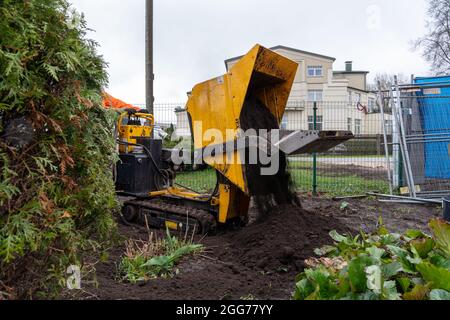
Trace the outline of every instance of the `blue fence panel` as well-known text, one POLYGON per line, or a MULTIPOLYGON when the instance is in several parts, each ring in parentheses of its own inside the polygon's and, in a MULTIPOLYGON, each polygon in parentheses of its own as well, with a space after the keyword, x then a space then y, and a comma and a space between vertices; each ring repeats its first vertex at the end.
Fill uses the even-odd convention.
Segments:
POLYGON ((450 142, 447 140, 450 135, 450 76, 444 77, 416 78, 414 83, 422 85, 420 95, 424 98, 419 98, 424 134, 426 137, 430 137, 425 144, 425 174, 427 178, 438 179, 450 179, 450 142))

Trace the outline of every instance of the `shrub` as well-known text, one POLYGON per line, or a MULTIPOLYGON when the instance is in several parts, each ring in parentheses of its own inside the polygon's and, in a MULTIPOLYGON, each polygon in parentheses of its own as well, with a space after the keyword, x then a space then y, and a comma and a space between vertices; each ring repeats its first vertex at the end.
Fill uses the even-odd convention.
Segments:
POLYGON ((433 237, 416 230, 409 230, 404 235, 390 233, 382 226, 377 233, 370 235, 362 234, 356 237, 344 236, 334 231, 330 235, 335 242, 334 246, 327 246, 315 251, 321 258, 313 258, 306 261, 309 268, 299 275, 294 296, 295 300, 444 300, 450 300, 450 224, 440 220, 434 220, 430 222, 430 227, 433 232, 433 237))
POLYGON ((0 0, 0 251, 0 292, 3 287, 10 288, 15 296, 33 293, 38 288, 58 288, 64 285, 64 272, 69 265, 82 263, 80 255, 85 249, 99 249, 102 241, 109 239, 116 227, 111 212, 117 206, 111 170, 111 164, 116 160, 112 130, 115 116, 102 108, 101 93, 107 82, 106 64, 96 51, 97 44, 86 38, 86 24, 83 17, 70 7, 66 0, 0 0), (21 283, 22 290, 17 289, 16 283, 21 283))

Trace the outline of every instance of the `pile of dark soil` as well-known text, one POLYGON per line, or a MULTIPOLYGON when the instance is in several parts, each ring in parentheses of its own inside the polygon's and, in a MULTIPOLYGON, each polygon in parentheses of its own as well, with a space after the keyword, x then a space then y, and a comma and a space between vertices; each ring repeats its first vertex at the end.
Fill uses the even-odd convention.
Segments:
POLYGON ((303 261, 312 255, 314 249, 326 243, 330 243, 329 231, 336 230, 345 233, 351 233, 355 231, 344 226, 336 219, 329 219, 319 214, 305 211, 298 207, 289 205, 284 205, 275 208, 264 222, 256 223, 237 233, 229 235, 230 242, 233 244, 234 250, 233 255, 239 258, 240 263, 255 270, 263 269, 268 271, 289 266, 294 269, 299 270, 303 268, 303 261))
MULTIPOLYGON (((187 258, 179 265, 180 273, 172 279, 157 279, 138 285, 117 282, 116 278, 117 270, 116 266, 124 252, 123 245, 111 250, 109 262, 98 265, 97 270, 98 288, 86 288, 90 295, 81 298, 118 299, 238 299, 251 295, 260 299, 289 299, 293 291, 297 274, 303 270, 305 260, 314 254, 314 249, 330 242, 329 231, 336 230, 343 233, 356 231, 343 226, 337 219, 330 219, 315 213, 306 212, 296 206, 287 205, 276 208, 263 222, 252 224, 240 230, 203 239, 206 251, 203 255, 187 258)), ((122 226, 121 231, 128 238, 147 239, 147 231, 140 226, 128 227, 122 226)))

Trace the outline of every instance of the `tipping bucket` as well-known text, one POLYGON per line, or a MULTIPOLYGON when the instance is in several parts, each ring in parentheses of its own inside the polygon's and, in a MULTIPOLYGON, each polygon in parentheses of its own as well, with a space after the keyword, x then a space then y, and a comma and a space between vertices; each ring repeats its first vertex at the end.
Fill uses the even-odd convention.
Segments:
MULTIPOLYGON (((187 106, 187 110, 193 134, 194 146, 196 150, 201 150, 212 145, 220 146, 229 143, 233 143, 239 139, 241 130, 245 131, 249 129, 274 129, 279 127, 283 117, 298 67, 298 63, 261 46, 257 45, 230 69, 228 73, 220 77, 196 85, 192 91, 187 106), (262 121, 258 113, 264 113, 271 121, 262 121)), ((246 194, 250 193, 244 165, 242 165, 240 155, 236 151, 231 161, 227 155, 220 153, 204 159, 206 163, 215 169, 246 194)))

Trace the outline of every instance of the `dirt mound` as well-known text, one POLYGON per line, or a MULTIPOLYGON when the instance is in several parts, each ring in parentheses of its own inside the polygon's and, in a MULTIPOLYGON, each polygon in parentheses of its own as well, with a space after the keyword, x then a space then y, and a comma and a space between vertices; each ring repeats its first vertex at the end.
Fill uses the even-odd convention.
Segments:
POLYGON ((254 269, 275 270, 289 266, 293 267, 298 270, 303 267, 303 261, 311 255, 314 249, 323 244, 330 242, 329 232, 333 230, 338 230, 342 232, 348 232, 355 231, 345 228, 338 220, 332 219, 328 219, 320 215, 305 211, 297 206, 287 205, 276 207, 265 221, 248 226, 247 228, 230 236, 233 246, 236 248, 234 254, 240 263, 246 266, 254 269))

